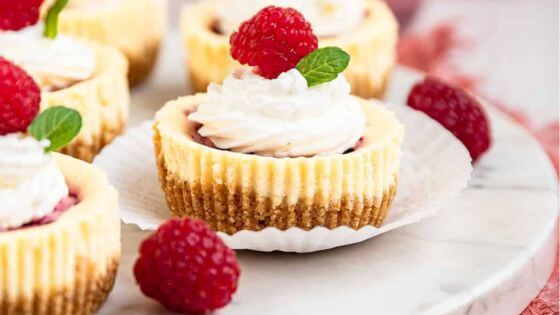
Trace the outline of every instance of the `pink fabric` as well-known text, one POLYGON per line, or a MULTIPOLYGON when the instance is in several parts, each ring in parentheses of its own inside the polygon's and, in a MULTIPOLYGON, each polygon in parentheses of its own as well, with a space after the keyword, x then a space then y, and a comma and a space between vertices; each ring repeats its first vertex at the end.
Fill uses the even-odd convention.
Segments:
MULTIPOLYGON (((480 78, 463 73, 458 65, 454 64, 449 58, 451 50, 467 48, 470 43, 459 36, 455 24, 447 22, 436 25, 426 32, 419 34, 406 34, 401 37, 398 51, 400 63, 440 77, 477 93, 477 83, 480 78)), ((486 97, 492 100, 493 105, 509 115, 526 128, 537 138, 552 161, 558 174, 560 174, 558 157, 559 147, 559 135, 560 129, 558 121, 545 126, 534 126, 526 114, 517 110, 493 97, 486 97)), ((555 269, 549 281, 539 294, 523 312, 522 315, 546 315, 559 314, 559 284, 558 257, 555 269)))

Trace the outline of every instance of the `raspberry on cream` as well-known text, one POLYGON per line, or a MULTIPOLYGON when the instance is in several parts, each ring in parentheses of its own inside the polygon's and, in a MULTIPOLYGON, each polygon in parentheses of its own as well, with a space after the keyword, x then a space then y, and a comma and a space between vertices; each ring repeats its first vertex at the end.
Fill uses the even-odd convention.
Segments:
POLYGON ((342 74, 332 81, 309 88, 303 75, 298 70, 293 69, 281 74, 278 78, 270 80, 258 75, 250 68, 228 76, 222 85, 212 83, 208 89, 208 101, 199 106, 196 112, 189 115, 188 119, 203 125, 198 131, 200 135, 209 139, 219 148, 244 153, 253 153, 264 156, 285 157, 292 157, 339 154, 353 148, 362 136, 365 128, 365 116, 359 103, 350 94, 350 86, 342 74))
POLYGON ((43 217, 54 211, 59 202, 68 196, 69 190, 64 177, 51 155, 47 154, 44 150, 49 144, 48 140, 38 141, 31 137, 18 133, 14 133, 0 137, 0 230, 16 228, 43 217))
POLYGON ((282 7, 291 7, 301 12, 312 25, 315 35, 323 37, 334 36, 351 32, 362 22, 366 11, 366 0, 224 0, 218 13, 219 16, 218 27, 223 34, 228 35, 239 27, 242 22, 248 19, 261 9, 271 5, 282 7))
POLYGON ((94 51, 84 44, 67 36, 59 35, 53 40, 43 36, 44 25, 40 23, 17 31, 0 32, 0 55, 20 66, 32 76, 41 88, 48 91, 66 87, 70 85, 90 78, 93 74, 95 67, 95 56, 94 51))
POLYGON ((318 48, 318 40, 312 30, 311 26, 300 12, 292 8, 285 8, 270 6, 263 9, 251 19, 243 23, 238 30, 230 36, 230 50, 231 56, 242 64, 257 67, 259 74, 268 79, 275 79, 282 73, 296 67, 299 61, 318 48))

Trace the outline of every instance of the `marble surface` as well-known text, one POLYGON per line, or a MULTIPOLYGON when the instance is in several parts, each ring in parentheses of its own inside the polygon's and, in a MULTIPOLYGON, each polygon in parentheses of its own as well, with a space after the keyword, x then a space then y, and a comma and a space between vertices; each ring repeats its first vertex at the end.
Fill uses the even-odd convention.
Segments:
MULTIPOLYGON (((519 314, 546 282, 552 270, 557 247, 557 187, 553 169, 537 143, 521 128, 504 116, 489 108, 495 139, 494 147, 476 166, 473 180, 465 192, 434 217, 356 245, 310 254, 261 253, 238 251, 242 274, 239 290, 231 304, 216 314, 519 314)), ((176 37, 171 36, 156 75, 134 95, 132 125, 152 115, 165 101, 186 93, 185 84, 176 37)), ((131 271, 140 239, 147 235, 131 226, 123 226, 123 258, 115 290, 99 314, 168 314, 158 304, 143 297, 135 285, 131 271)), ((417 73, 399 67, 395 74, 388 99, 395 102, 402 102, 408 93, 409 85, 420 77, 417 73)))

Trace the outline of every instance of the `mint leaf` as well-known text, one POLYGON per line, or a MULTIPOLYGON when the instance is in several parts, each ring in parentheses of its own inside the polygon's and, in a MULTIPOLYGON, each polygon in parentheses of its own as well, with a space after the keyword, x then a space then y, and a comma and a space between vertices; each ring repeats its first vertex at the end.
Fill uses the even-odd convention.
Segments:
POLYGON ((340 73, 344 71, 348 65, 350 60, 350 55, 341 49, 336 47, 323 47, 312 52, 305 57, 297 64, 296 68, 306 79, 309 87, 311 87, 334 80, 338 75, 340 73))
POLYGON ((45 22, 45 29, 44 33, 45 37, 52 39, 56 37, 58 32, 58 18, 60 13, 67 4, 69 0, 56 0, 56 2, 52 5, 48 11, 45 22))
POLYGON ((46 110, 37 116, 28 129, 29 132, 35 139, 40 140, 46 139, 50 140, 50 146, 44 150, 48 152, 57 150, 69 143, 79 132, 82 126, 82 119, 79 113, 75 110, 60 106, 56 106, 46 110))

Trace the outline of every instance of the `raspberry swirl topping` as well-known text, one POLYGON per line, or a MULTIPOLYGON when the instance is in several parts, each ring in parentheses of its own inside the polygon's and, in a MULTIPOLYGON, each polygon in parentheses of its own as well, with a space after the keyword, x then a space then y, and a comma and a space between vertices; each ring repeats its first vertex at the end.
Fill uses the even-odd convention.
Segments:
POLYGON ((22 134, 14 133, 4 136, 0 136, 0 230, 5 230, 22 226, 27 223, 41 218, 51 213, 62 199, 68 196, 69 191, 63 175, 50 154, 45 153, 45 148, 49 146, 49 140, 38 141, 31 137, 22 134))
POLYGON ((365 117, 360 106, 354 98, 350 96, 350 85, 341 73, 332 81, 309 88, 306 80, 298 70, 293 69, 281 74, 278 78, 270 80, 256 74, 249 68, 228 76, 222 85, 211 84, 208 89, 208 101, 199 106, 197 111, 189 116, 189 120, 203 124, 198 132, 201 136, 209 138, 218 148, 244 153, 254 153, 265 156, 288 157, 323 155, 342 153, 353 147, 362 136, 365 128, 365 117))

